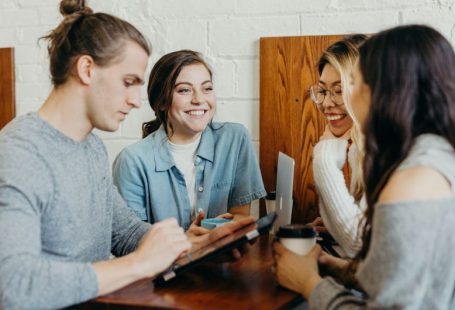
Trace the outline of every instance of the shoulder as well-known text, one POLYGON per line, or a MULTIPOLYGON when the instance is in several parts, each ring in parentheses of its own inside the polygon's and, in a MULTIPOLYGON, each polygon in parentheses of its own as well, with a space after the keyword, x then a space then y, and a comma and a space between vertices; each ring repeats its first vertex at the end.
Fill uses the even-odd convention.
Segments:
POLYGON ((447 198, 452 196, 451 184, 449 182, 438 170, 424 166, 415 166, 410 168, 399 170, 393 173, 393 174, 382 191, 378 201, 380 203, 396 203, 408 201, 430 200, 447 198))
POLYGON ((233 146, 235 144, 242 145, 245 141, 250 142, 251 140, 250 134, 243 124, 227 122, 223 123, 214 122, 208 126, 206 130, 209 130, 211 135, 213 136, 214 142, 216 144, 230 144, 233 146))
POLYGON ((239 123, 227 122, 213 122, 207 127, 213 132, 216 134, 231 135, 249 135, 248 131, 245 126, 239 123))

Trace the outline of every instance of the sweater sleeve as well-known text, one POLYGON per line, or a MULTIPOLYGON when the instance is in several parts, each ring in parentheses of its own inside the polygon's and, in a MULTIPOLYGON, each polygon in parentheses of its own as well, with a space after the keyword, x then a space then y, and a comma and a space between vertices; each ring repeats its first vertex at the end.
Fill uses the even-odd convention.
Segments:
POLYGON ((112 195, 114 198, 113 225, 112 230, 112 253, 117 256, 122 256, 132 252, 136 249, 140 241, 147 231, 151 228, 150 224, 140 220, 132 210, 128 208, 116 188, 112 185, 112 195))
POLYGON ((43 254, 41 235, 41 211, 53 197, 52 185, 53 181, 48 169, 39 161, 28 155, 29 152, 20 150, 13 153, 3 150, 0 157, 0 309, 49 309, 62 308, 73 304, 80 303, 95 297, 98 290, 97 278, 90 262, 71 262, 62 260, 46 258, 43 254), (30 163, 24 166, 24 162, 30 163))
POLYGON ((327 139, 319 142, 314 148, 313 171, 315 183, 320 199, 320 211, 324 224, 346 254, 351 257, 355 255, 361 246, 361 241, 359 231, 359 222, 362 218, 364 206, 362 198, 360 205, 356 202, 346 186, 344 176, 341 169, 346 159, 347 141, 342 139, 327 139))

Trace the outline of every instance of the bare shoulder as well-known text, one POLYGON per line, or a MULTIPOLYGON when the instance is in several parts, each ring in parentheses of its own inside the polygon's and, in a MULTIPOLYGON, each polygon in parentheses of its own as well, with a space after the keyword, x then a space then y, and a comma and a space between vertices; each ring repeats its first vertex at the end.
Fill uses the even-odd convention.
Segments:
POLYGON ((414 167, 397 171, 393 174, 382 191, 379 198, 379 203, 391 203, 407 201, 440 199, 452 196, 451 185, 449 181, 437 170, 423 166, 414 167))

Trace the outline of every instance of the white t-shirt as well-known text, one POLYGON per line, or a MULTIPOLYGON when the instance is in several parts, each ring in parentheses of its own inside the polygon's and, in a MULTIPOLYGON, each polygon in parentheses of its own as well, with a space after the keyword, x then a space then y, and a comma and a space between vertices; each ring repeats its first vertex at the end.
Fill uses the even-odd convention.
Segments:
POLYGON ((195 181, 196 171, 195 163, 196 151, 200 142, 201 136, 199 136, 197 140, 188 144, 175 144, 168 140, 170 151, 173 157, 177 167, 183 175, 185 180, 187 190, 191 208, 191 214, 194 214, 194 210, 197 202, 196 195, 195 181))

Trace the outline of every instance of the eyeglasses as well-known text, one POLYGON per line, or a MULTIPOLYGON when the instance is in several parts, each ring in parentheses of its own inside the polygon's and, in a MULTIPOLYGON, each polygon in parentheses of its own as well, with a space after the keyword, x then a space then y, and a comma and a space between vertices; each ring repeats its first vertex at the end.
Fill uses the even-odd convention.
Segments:
POLYGON ((329 89, 325 89, 318 85, 312 85, 310 88, 310 96, 312 100, 316 105, 318 109, 322 109, 322 105, 328 93, 330 94, 330 98, 331 100, 336 106, 344 104, 342 96, 342 90, 341 85, 336 85, 332 87, 329 89))

